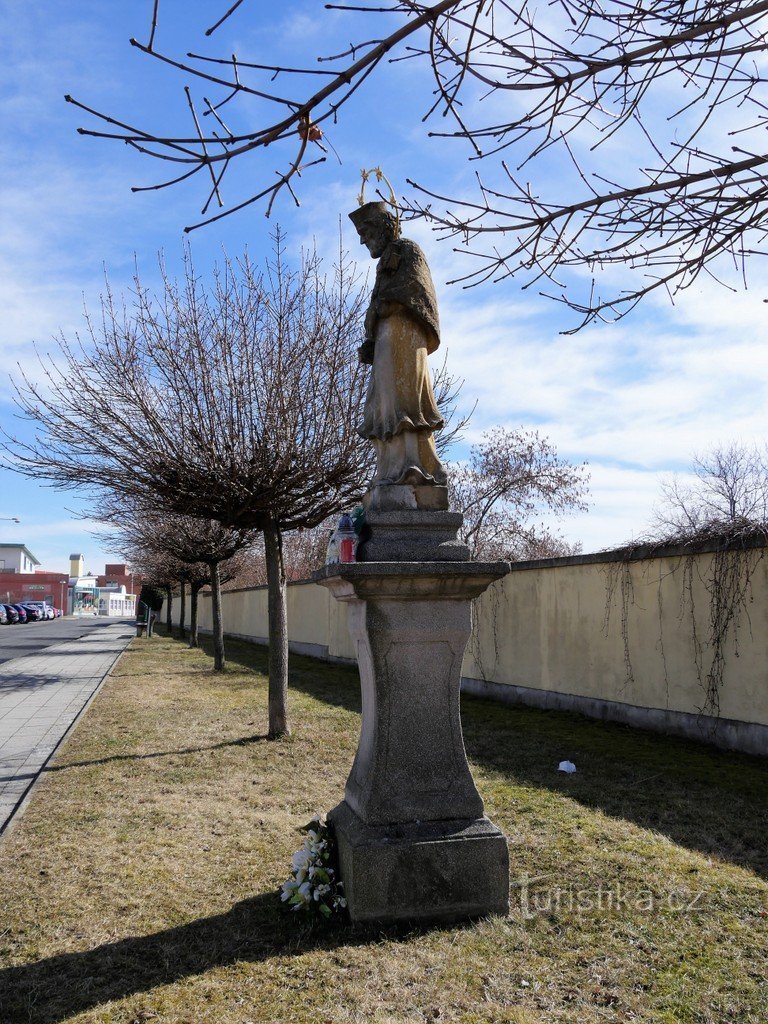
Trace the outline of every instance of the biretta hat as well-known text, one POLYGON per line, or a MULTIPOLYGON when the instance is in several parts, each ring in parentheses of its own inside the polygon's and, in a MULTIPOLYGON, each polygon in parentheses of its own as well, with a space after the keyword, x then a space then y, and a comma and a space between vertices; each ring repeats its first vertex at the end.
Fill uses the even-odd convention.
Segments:
POLYGON ((358 230, 365 224, 377 223, 384 219, 396 221, 395 215, 391 211, 389 204, 383 201, 372 201, 364 204, 351 212, 348 216, 358 230))

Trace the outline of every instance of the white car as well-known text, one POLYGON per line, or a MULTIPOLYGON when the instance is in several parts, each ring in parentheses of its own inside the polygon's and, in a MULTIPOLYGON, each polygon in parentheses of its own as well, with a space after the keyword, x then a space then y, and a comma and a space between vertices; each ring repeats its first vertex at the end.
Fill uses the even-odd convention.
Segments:
POLYGON ((46 619, 46 620, 55 618, 55 614, 52 607, 42 601, 32 601, 24 601, 25 606, 30 606, 37 609, 41 615, 41 619, 46 619))

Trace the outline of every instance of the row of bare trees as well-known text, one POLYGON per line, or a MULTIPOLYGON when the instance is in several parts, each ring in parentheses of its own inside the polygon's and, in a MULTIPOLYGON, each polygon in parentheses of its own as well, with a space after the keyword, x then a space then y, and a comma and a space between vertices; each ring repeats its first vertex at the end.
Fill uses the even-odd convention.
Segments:
POLYGON ((216 669, 225 668, 220 598, 220 566, 252 543, 257 532, 263 537, 270 608, 269 689, 269 730, 272 737, 288 733, 286 600, 283 534, 315 526, 354 502, 370 472, 371 454, 354 432, 365 381, 356 353, 364 298, 344 254, 327 276, 316 253, 304 253, 297 266, 286 261, 284 239, 276 233, 272 258, 261 272, 247 258, 222 264, 208 288, 198 279, 188 253, 180 283, 161 270, 161 288, 156 296, 136 278, 127 304, 106 290, 98 318, 88 318, 84 337, 60 338, 57 358, 41 359, 35 373, 25 371, 17 384, 17 404, 36 432, 6 440, 7 463, 23 474, 86 493, 121 537, 117 544, 158 584, 190 582, 193 606, 202 584, 212 586, 216 669))
MULTIPOLYGON (((327 277, 315 253, 306 253, 295 267, 286 258, 283 237, 276 233, 272 257, 261 272, 247 258, 223 263, 205 288, 187 255, 180 283, 161 270, 161 287, 155 295, 136 276, 128 299, 121 301, 107 288, 98 317, 86 317, 85 335, 60 339, 58 356, 40 360, 34 373, 27 369, 16 384, 16 404, 35 430, 5 440, 6 464, 27 476, 86 493, 105 524, 109 546, 121 552, 146 581, 166 591, 168 631, 172 629, 171 594, 179 588, 183 633, 187 587, 191 602, 190 644, 197 645, 197 601, 202 587, 211 587, 215 670, 226 668, 220 586, 229 581, 267 584, 269 612, 269 734, 276 737, 290 732, 287 707, 288 645, 286 587, 288 575, 306 575, 323 555, 331 520, 358 500, 373 470, 373 449, 356 435, 366 373, 356 354, 362 332, 363 294, 343 252, 327 277)), ((475 556, 512 559, 563 552, 562 543, 529 522, 541 507, 557 513, 583 507, 585 471, 560 459, 549 441, 522 429, 493 431, 474 447, 468 464, 453 466, 453 506, 465 512, 465 538, 475 556)), ((435 395, 449 424, 438 436, 442 456, 466 422, 457 412, 459 384, 442 364, 435 377, 435 395)))
MULTIPOLYGON (((225 669, 221 584, 246 573, 245 556, 259 538, 269 596, 269 732, 273 737, 288 733, 285 535, 307 534, 356 502, 373 470, 373 451, 355 433, 365 386, 365 369, 357 359, 364 302, 360 286, 343 252, 328 276, 315 253, 305 253, 296 266, 286 260, 284 238, 277 232, 271 261, 259 272, 248 259, 225 261, 205 288, 187 255, 180 283, 161 269, 161 286, 155 295, 136 276, 129 298, 121 301, 107 287, 98 317, 87 317, 84 335, 60 339, 56 357, 42 358, 15 383, 18 408, 35 429, 5 440, 6 464, 27 476, 86 493, 108 528, 110 545, 124 554, 147 581, 165 590, 170 632, 172 591, 179 587, 182 603, 191 589, 191 643, 197 643, 197 600, 202 587, 211 586, 215 669, 225 669)), ((443 366, 437 374, 436 394, 448 416, 455 410, 458 385, 443 366)), ((456 417, 439 444, 443 450, 464 421, 456 417)))
POLYGON ((113 494, 99 512, 100 518, 109 528, 101 533, 103 540, 129 560, 134 570, 144 580, 165 590, 168 633, 172 631, 172 594, 179 587, 181 603, 179 618, 180 636, 185 634, 187 587, 190 592, 190 613, 189 646, 198 647, 198 602, 200 591, 205 587, 211 587, 213 630, 214 668, 221 671, 225 664, 224 633, 221 606, 221 587, 239 575, 243 567, 245 554, 255 540, 256 531, 240 528, 228 528, 213 520, 160 512, 154 507, 139 503, 131 504, 113 494))

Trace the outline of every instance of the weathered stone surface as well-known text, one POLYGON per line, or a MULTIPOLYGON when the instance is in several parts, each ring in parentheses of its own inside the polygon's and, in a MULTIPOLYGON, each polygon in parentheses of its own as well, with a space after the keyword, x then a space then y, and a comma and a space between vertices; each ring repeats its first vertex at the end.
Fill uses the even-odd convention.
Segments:
MULTIPOLYGON (((407 485, 415 485, 412 496, 424 487, 441 487, 447 483, 446 471, 437 454, 433 432, 442 428, 444 421, 435 399, 427 358, 439 345, 439 320, 434 286, 424 253, 414 241, 401 238, 399 222, 384 202, 368 202, 350 214, 361 241, 378 262, 375 283, 365 319, 365 342, 359 350, 360 359, 372 367, 359 433, 374 444, 377 458, 374 486, 395 487, 401 493, 407 485)), ((391 496, 392 503, 403 500, 403 493, 391 496)), ((388 508, 404 507, 389 503, 388 508)))
POLYGON ((503 833, 486 818, 405 823, 398 826, 373 826, 365 823, 343 802, 328 815, 338 842, 340 869, 351 918, 357 922, 374 921, 383 922, 442 920, 454 920, 490 915, 506 915, 508 911, 509 865, 507 845, 503 833))
POLYGON ((398 599, 356 603, 349 613, 350 630, 357 644, 363 696, 364 716, 359 748, 344 792, 348 803, 366 822, 375 823, 482 816, 483 805, 470 774, 461 737, 459 698, 461 661, 470 630, 469 602, 450 601, 437 611, 432 600, 405 601, 398 599))
POLYGON ((400 485, 374 484, 363 496, 362 503, 368 512, 394 512, 408 510, 416 510, 436 512, 448 510, 448 488, 444 485, 418 485, 408 484, 400 485))
POLYGON ((359 746, 345 790, 345 800, 366 824, 376 824, 481 817, 484 809, 467 764, 460 723, 460 680, 462 659, 470 631, 470 600, 508 570, 508 563, 357 563, 326 567, 326 576, 317 580, 331 589, 337 599, 350 602, 348 620, 351 635, 356 645, 362 692, 363 717, 359 746))
MULTIPOLYGON (((478 562, 374 562, 370 563, 336 563, 322 567, 313 574, 312 579, 329 589, 338 600, 347 600, 375 598, 402 598, 414 600, 432 597, 439 601, 458 599, 472 599, 480 595, 488 586, 508 573, 510 568, 507 562, 482 563, 478 562)), ((439 607, 435 609, 436 616, 441 612, 439 607)))
POLYGON ((408 510, 380 512, 368 511, 366 515, 369 537, 358 547, 358 560, 366 562, 382 562, 399 561, 418 562, 467 561, 469 557, 469 548, 457 539, 457 533, 462 521, 461 513, 408 510))
MULTIPOLYGON (((483 816, 483 803, 472 778, 464 749, 460 717, 460 678, 463 655, 470 633, 470 601, 510 570, 508 563, 476 563, 468 561, 377 561, 328 565, 313 577, 348 605, 348 626, 356 647, 362 694, 362 725, 357 753, 345 789, 345 799, 331 815, 340 850, 340 868, 353 921, 449 920, 506 912, 508 893, 508 857, 504 835, 483 816)), ((454 544, 461 515, 402 511, 372 514, 372 539, 391 554, 432 551, 454 544)))

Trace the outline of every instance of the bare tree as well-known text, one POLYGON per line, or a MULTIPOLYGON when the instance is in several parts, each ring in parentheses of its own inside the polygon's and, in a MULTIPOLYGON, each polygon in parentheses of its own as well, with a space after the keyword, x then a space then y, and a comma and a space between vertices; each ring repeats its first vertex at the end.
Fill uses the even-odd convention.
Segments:
POLYGON ((224 631, 221 603, 221 586, 235 577, 243 567, 238 556, 252 545, 257 537, 255 531, 242 528, 226 528, 214 520, 164 513, 158 506, 114 497, 101 504, 99 515, 102 521, 111 524, 111 530, 100 535, 115 549, 120 551, 132 564, 151 565, 154 573, 164 574, 168 597, 168 632, 172 630, 170 613, 173 584, 180 586, 179 636, 184 637, 186 586, 190 586, 191 606, 190 647, 198 646, 197 612, 199 591, 205 586, 211 586, 212 603, 214 667, 217 672, 225 669, 224 631))
POLYGON ((588 478, 585 466, 576 466, 559 457, 551 442, 534 431, 498 427, 482 435, 482 440, 471 448, 469 462, 451 466, 449 477, 454 507, 465 515, 459 537, 469 546, 472 558, 509 560, 514 561, 575 553, 577 549, 533 520, 542 512, 560 514, 585 510, 588 478))
POLYGON ((137 615, 144 617, 144 623, 146 627, 146 634, 148 638, 153 636, 155 619, 161 610, 165 599, 161 588, 152 583, 148 582, 149 576, 142 583, 137 608, 137 615), (144 611, 139 611, 140 606, 144 606, 144 611))
MULTIPOLYGON (((172 636, 173 626, 172 604, 174 591, 178 583, 179 574, 184 567, 165 553, 159 553, 154 551, 133 549, 129 552, 123 549, 117 548, 130 564, 133 572, 142 578, 142 594, 146 593, 144 598, 140 595, 139 600, 147 603, 145 597, 151 598, 157 602, 160 594, 164 595, 159 601, 157 609, 150 603, 150 607, 159 614, 163 606, 165 607, 167 636, 172 636)), ((109 535, 106 539, 110 542, 115 538, 109 535)))
MULTIPOLYGON (((189 127, 139 127, 66 97, 105 126, 79 129, 83 134, 118 140, 175 168, 172 178, 137 190, 164 188, 196 175, 206 180, 202 219, 188 231, 263 200, 268 215, 282 190, 298 204, 296 178, 327 157, 326 131, 340 118, 341 108, 371 80, 383 94, 387 61, 411 60, 431 69, 435 89, 423 97, 424 120, 437 120, 431 135, 458 140, 475 166, 475 186, 457 197, 444 195, 428 182, 414 181, 404 209, 430 219, 444 236, 458 238, 474 266, 459 279, 468 284, 518 275, 529 285, 542 281, 585 322, 622 316, 646 294, 660 288, 673 295, 701 274, 720 275, 729 260, 742 275, 747 256, 762 252, 768 214, 767 153, 762 139, 767 112, 764 21, 768 0, 656 0, 628 4, 614 0, 564 0, 535 9, 520 0, 445 0, 432 4, 401 0, 326 6, 365 15, 368 23, 342 53, 317 58, 321 66, 299 68, 242 60, 233 54, 218 58, 191 52, 177 58, 163 51, 156 40, 159 0, 155 0, 147 43, 130 40, 138 52, 184 74, 202 93, 202 102, 184 85, 189 127), (256 157, 254 192, 225 205, 223 196, 230 164, 256 157), (607 294, 594 281, 582 292, 583 271, 609 270, 616 263, 625 268, 618 289, 606 274, 607 294), (223 109, 234 97, 253 99, 253 122, 232 127, 244 107, 223 109), (559 170, 549 185, 543 158, 551 152, 559 170), (279 153, 277 169, 267 154, 279 153)), ((208 30, 209 35, 234 15, 247 18, 247 7, 236 2, 208 30)))
MULTIPOLYGON (((198 280, 188 257, 181 285, 165 276, 163 291, 156 299, 136 279, 130 308, 125 308, 107 291, 99 319, 88 319, 86 334, 73 342, 61 337, 57 361, 42 360, 43 383, 22 374, 15 397, 21 413, 33 427, 21 438, 5 437, 6 464, 26 475, 51 481, 55 486, 120 497, 145 507, 155 505, 168 514, 214 520, 229 530, 263 532, 270 599, 270 733, 276 736, 288 732, 286 598, 283 535, 290 530, 312 528, 356 502, 372 472, 373 451, 355 432, 367 374, 357 359, 364 297, 342 257, 331 278, 326 278, 315 254, 305 254, 299 266, 289 267, 278 235, 272 261, 260 275, 246 259, 217 270, 210 291, 198 280)), ((456 392, 454 384, 446 377, 446 395, 456 392)))
MULTIPOLYGON (((330 536, 338 521, 337 515, 313 528, 297 530, 286 534, 283 539, 283 562, 287 581, 306 580, 318 568, 324 564, 330 536)), ((267 582, 266 561, 263 540, 258 540, 242 559, 240 571, 229 585, 237 588, 265 586, 267 582)))
POLYGON ((768 523, 768 450, 764 447, 750 446, 734 442, 714 447, 710 452, 696 455, 693 460, 693 481, 687 482, 675 475, 661 483, 662 498, 654 513, 654 534, 659 539, 684 539, 703 534, 759 527, 765 528, 768 523))

